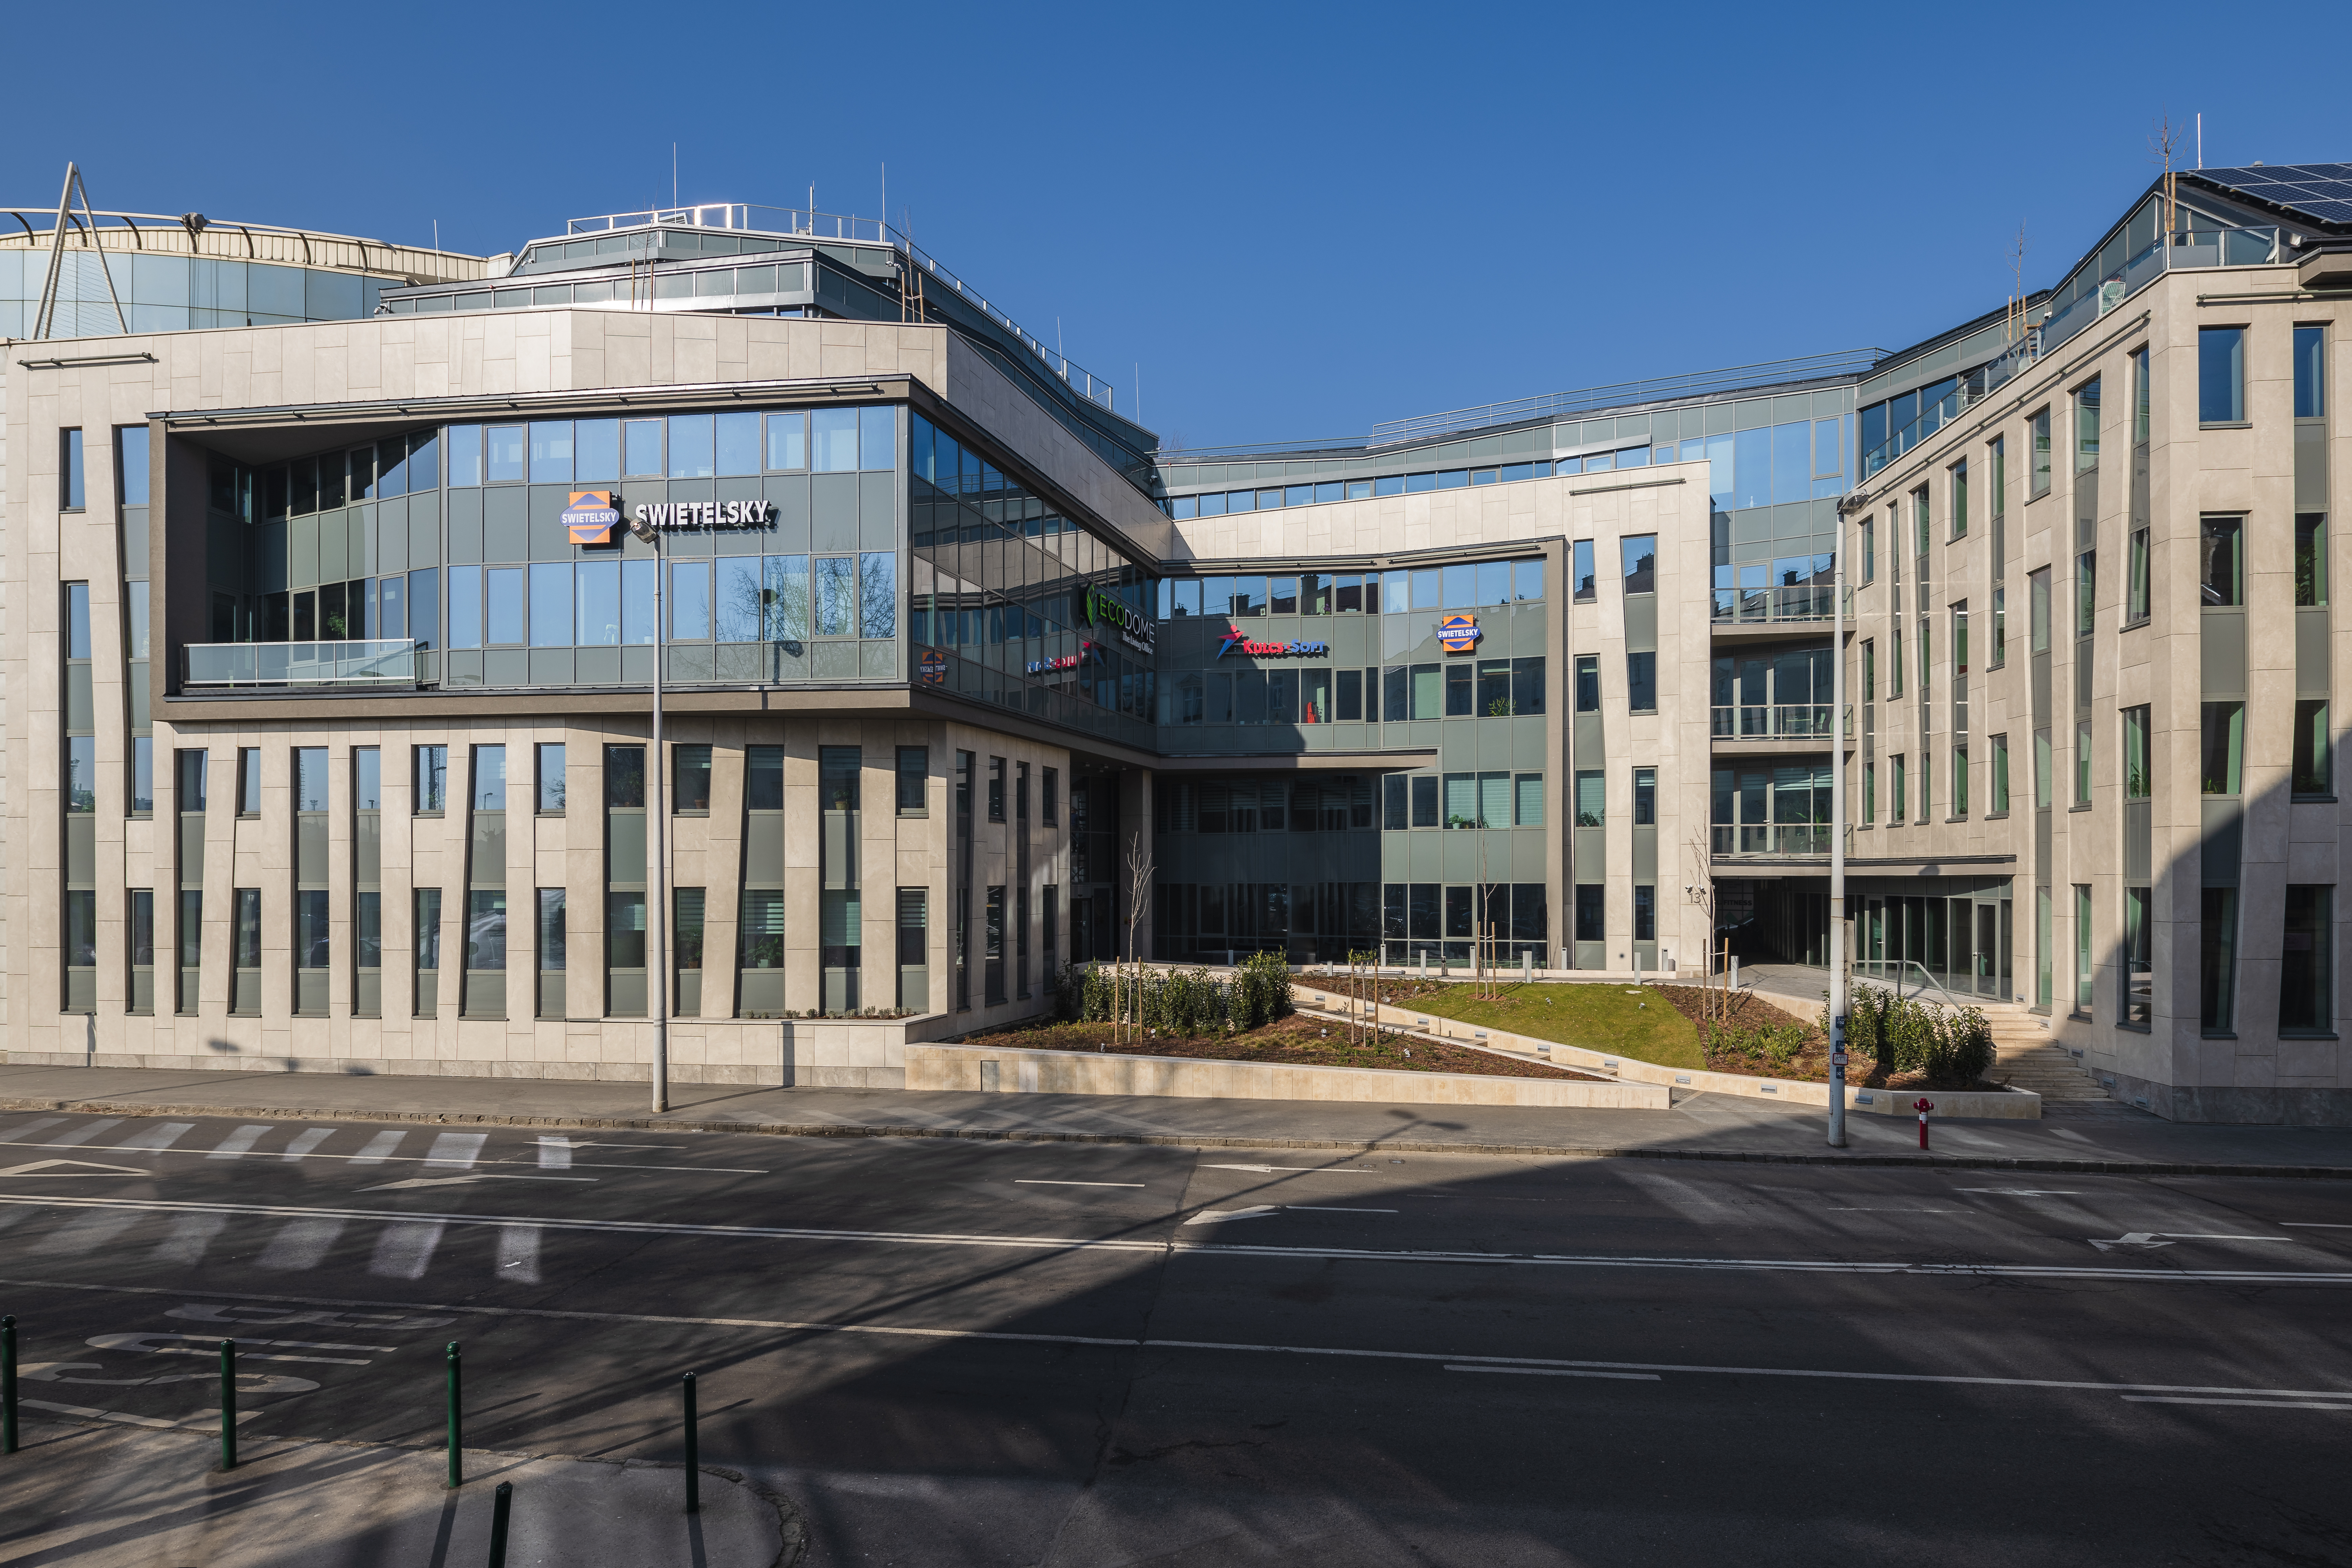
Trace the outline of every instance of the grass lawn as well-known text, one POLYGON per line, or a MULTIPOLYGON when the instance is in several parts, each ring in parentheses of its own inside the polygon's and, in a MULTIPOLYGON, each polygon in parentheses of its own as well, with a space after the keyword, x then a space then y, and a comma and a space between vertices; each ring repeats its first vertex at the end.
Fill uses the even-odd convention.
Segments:
MULTIPOLYGON (((1601 984, 1513 983, 1500 985, 1500 1000, 1477 1000, 1471 984, 1444 985, 1390 1003, 1473 1025, 1632 1058, 1663 1067, 1688 1069, 1706 1067, 1695 1026, 1666 999, 1649 992, 1635 994, 1628 986, 1601 984)), ((1384 1000, 1393 983, 1383 983, 1384 1000)))

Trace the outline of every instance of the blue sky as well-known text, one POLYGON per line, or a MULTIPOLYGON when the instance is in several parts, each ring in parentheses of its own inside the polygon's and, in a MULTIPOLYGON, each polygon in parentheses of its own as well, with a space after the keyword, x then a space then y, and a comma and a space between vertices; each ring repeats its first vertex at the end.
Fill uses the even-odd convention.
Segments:
POLYGON ((2352 160, 2339 92, 2294 81, 2293 63, 2343 56, 2352 15, 2322 9, 2225 38, 2210 6, 2053 7, 2017 13, 2011 35, 1937 6, 1433 7, 757 6, 708 0, 691 6, 39 6, 13 17, 10 133, 0 145, 0 201, 53 205, 66 159, 79 160, 100 207, 248 218, 422 244, 492 253, 560 228, 564 218, 669 200, 673 141, 684 200, 757 202, 875 215, 887 163, 889 218, 1034 331, 1108 379, 1163 437, 1193 445, 1361 435, 1377 420, 1638 377, 1872 344, 1899 348, 2000 302, 2021 223, 2029 287, 2052 284, 2157 173, 2149 141, 2158 117, 2204 115, 2208 164, 2352 160))

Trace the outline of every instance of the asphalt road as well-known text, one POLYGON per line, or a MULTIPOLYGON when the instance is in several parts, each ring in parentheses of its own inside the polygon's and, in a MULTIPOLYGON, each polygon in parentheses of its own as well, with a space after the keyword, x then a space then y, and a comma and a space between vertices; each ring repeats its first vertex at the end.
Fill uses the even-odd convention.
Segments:
POLYGON ((814 1563, 1014 1564, 2352 1563, 2352 1190, 2334 1182, 2142 1178, 1411 1154, 1366 1158, 1128 1147, 247 1123, 0 1115, 0 1308, 19 1317, 26 1401, 139 1422, 213 1425, 218 1338, 244 1346, 243 1420, 252 1433, 426 1441, 440 1432, 445 1344, 463 1342, 469 1446, 678 1458, 677 1374, 698 1373, 703 1460, 760 1473, 808 1510, 814 1563))

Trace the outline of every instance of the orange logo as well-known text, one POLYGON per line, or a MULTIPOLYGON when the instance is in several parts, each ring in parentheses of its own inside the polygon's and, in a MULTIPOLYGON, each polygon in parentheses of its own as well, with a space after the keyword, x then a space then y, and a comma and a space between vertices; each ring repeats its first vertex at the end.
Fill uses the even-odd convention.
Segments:
POLYGON ((622 514, 609 491, 571 492, 568 505, 561 515, 561 520, 567 529, 570 542, 575 545, 595 546, 610 543, 614 531, 622 521, 622 514))

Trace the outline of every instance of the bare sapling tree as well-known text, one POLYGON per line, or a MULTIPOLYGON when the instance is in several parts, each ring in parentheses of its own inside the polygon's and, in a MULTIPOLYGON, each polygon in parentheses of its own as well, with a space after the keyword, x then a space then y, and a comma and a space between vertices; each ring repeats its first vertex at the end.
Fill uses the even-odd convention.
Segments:
MULTIPOLYGON (((1137 950, 1137 934, 1145 902, 1151 891, 1155 865, 1145 838, 1139 833, 1130 844, 1126 856, 1126 869, 1128 874, 1127 966, 1133 972, 1130 991, 1135 1008, 1137 1026, 1140 1026, 1142 988, 1140 962, 1137 950)), ((1124 1021, 1124 1010, 1118 1010, 1118 1016, 1124 1021)), ((1121 1040, 1128 1037, 1127 1032, 1121 1032, 1121 1040)))
POLYGON ((1694 829, 1689 847, 1693 866, 1694 881, 1686 887, 1686 898, 1704 913, 1706 934, 1702 941, 1701 1005, 1702 1020, 1710 1025, 1717 1021, 1719 1001, 1715 976, 1715 902, 1710 847, 1706 837, 1707 828, 1694 829))

